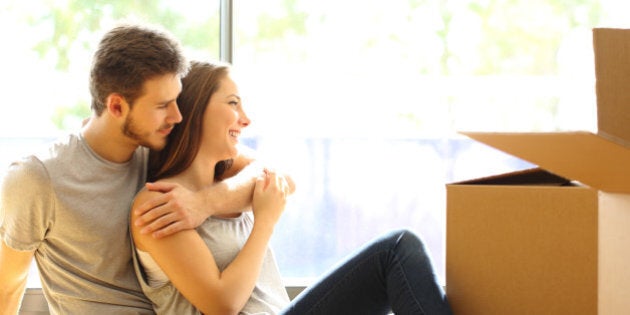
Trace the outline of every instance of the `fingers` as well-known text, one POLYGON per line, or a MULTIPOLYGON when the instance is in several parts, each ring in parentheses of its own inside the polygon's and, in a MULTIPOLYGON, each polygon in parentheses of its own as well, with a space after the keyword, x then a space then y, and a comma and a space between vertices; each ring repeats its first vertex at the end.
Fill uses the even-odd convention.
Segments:
MULTIPOLYGON (((145 221, 145 226, 141 230, 141 234, 147 234, 152 233, 161 229, 177 221, 176 216, 171 213, 167 213, 161 216, 145 221)), ((137 224, 139 226, 143 226, 138 224, 137 224)))
MULTIPOLYGON (((164 237, 188 228, 191 224, 186 221, 186 217, 181 215, 179 212, 168 212, 163 206, 150 213, 155 214, 161 212, 165 214, 146 221, 142 224, 146 224, 140 231, 141 234, 151 234, 153 237, 158 238, 164 237)), ((138 227, 143 225, 138 223, 139 219, 134 222, 138 227)))
MULTIPOLYGON (((145 202, 135 209, 135 214, 142 217, 136 222, 140 221, 140 226, 145 222, 149 222, 157 216, 151 215, 154 212, 148 212, 151 214, 148 216, 144 216, 147 212, 168 202, 170 197, 166 195, 161 195, 145 202)), ((145 187, 150 191, 156 191, 166 193, 176 188, 177 184, 174 184, 166 182, 162 182, 158 183, 146 183, 145 187)))
POLYGON ((146 183, 145 186, 149 191, 168 192, 172 190, 177 187, 177 184, 173 183, 166 182, 162 181, 164 182, 146 183))
POLYGON ((274 172, 270 172, 270 181, 274 183, 274 189, 277 189, 281 196, 284 198, 289 194, 290 190, 290 185, 285 176, 278 174, 274 172))
POLYGON ((269 172, 269 180, 270 184, 268 185, 268 189, 271 193, 279 198, 284 202, 286 199, 288 188, 288 184, 285 178, 275 172, 269 172))
POLYGON ((267 196, 264 198, 278 198, 285 199, 289 188, 287 187, 289 186, 284 177, 277 174, 275 171, 265 170, 264 174, 258 177, 256 182, 255 189, 255 194, 261 198, 264 196, 267 196))
POLYGON ((151 234, 152 236, 153 237, 157 239, 168 236, 183 230, 186 229, 185 225, 180 221, 176 221, 159 229, 151 234))
POLYGON ((141 228, 139 233, 146 234, 150 233, 157 238, 167 236, 185 229, 190 229, 194 228, 200 224, 206 219, 208 215, 200 211, 196 211, 190 205, 194 204, 194 195, 180 185, 172 183, 147 183, 147 190, 162 192, 160 194, 156 194, 134 210, 134 214, 136 218, 133 224, 141 228))
POLYGON ((286 176, 279 176, 278 179, 278 184, 284 196, 286 196, 291 193, 291 190, 289 182, 286 176))
POLYGON ((280 188, 282 192, 286 195, 292 194, 295 190, 295 184, 291 177, 287 175, 278 173, 276 171, 265 168, 264 170, 264 174, 268 179, 266 188, 269 182, 272 182, 276 184, 276 186, 280 188))
POLYGON ((266 175, 264 175, 256 178, 255 189, 257 193, 262 193, 266 187, 267 185, 267 180, 266 175))
POLYGON ((254 196, 252 203, 255 220, 255 224, 271 227, 275 226, 285 207, 288 185, 285 178, 273 171, 265 170, 264 174, 257 179, 254 196))
POLYGON ((287 183, 288 187, 288 194, 292 194, 294 193, 296 189, 296 185, 292 178, 290 176, 286 175, 282 177, 284 177, 287 183))
POLYGON ((276 173, 266 168, 265 168, 262 175, 258 177, 257 181, 260 180, 262 181, 261 186, 261 191, 266 191, 271 183, 275 183, 275 181, 276 173))
POLYGON ((168 206, 171 198, 167 195, 163 194, 149 200, 144 203, 135 210, 137 217, 133 224, 142 228, 141 233, 146 234, 150 233, 176 221, 179 217, 177 212, 173 211, 171 207, 168 206))
POLYGON ((278 183, 276 171, 266 170, 267 179, 267 183, 266 188, 270 188, 273 183, 273 186, 277 187, 278 183))
POLYGON ((160 195, 146 201, 134 210, 135 213, 138 218, 134 223, 139 226, 151 221, 160 216, 164 214, 162 211, 159 211, 160 207, 168 202, 170 197, 166 195, 160 195), (157 210, 155 211, 149 211, 151 210, 157 210))

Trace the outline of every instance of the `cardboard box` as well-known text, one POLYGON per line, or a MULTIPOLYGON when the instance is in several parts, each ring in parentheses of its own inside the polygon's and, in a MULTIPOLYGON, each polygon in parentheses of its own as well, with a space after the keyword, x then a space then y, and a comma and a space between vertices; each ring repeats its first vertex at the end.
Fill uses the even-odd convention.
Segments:
POLYGON ((598 115, 598 132, 509 133, 463 133, 471 138, 538 165, 539 168, 447 185, 446 292, 455 314, 511 315, 520 314, 598 314, 607 315, 630 314, 630 145, 630 30, 614 29, 593 29, 598 115))

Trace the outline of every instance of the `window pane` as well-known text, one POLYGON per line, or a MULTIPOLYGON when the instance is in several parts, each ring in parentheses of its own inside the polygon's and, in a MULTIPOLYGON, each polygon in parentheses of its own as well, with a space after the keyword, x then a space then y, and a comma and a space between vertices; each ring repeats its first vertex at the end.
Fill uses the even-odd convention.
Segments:
MULTIPOLYGON (((0 65, 4 72, 0 79, 4 100, 0 110, 0 162, 3 168, 13 159, 32 152, 66 131, 78 128, 82 120, 90 115, 88 82, 91 59, 102 33, 119 21, 136 21, 160 25, 174 33, 182 42, 187 55, 196 58, 217 59, 219 54, 219 0, 209 1, 182 0, 178 1, 96 1, 84 0, 50 1, 41 0, 25 1, 11 0, 0 2, 0 38, 4 47, 0 65)), ((40 287, 35 265, 29 277, 28 287, 40 287)))
POLYGON ((414 1, 345 0, 341 1, 276 0, 261 2, 236 2, 236 29, 235 68, 241 72, 240 83, 245 105, 252 123, 248 131, 259 152, 295 177, 298 188, 283 216, 273 240, 282 273, 288 277, 316 277, 350 251, 374 236, 392 228, 407 227, 420 234, 428 246, 440 276, 444 275, 445 183, 524 168, 531 165, 458 136, 457 130, 516 131, 592 130, 596 127, 591 27, 603 25, 623 26, 623 13, 629 8, 618 1, 575 0, 571 1, 414 1))
POLYGON ((56 135, 60 131, 79 125, 81 120, 89 113, 89 99, 88 81, 91 58, 102 33, 119 21, 138 21, 160 25, 174 33, 183 43, 188 55, 218 58, 218 23, 219 19, 218 6, 219 1, 156 1, 149 3, 134 1, 118 1, 98 2, 85 0, 53 1, 4 1, 0 6, 0 25, 5 31, 0 34, 5 48, 0 65, 9 74, 0 79, 8 100, 0 109, 0 136, 9 137, 35 137, 56 135))

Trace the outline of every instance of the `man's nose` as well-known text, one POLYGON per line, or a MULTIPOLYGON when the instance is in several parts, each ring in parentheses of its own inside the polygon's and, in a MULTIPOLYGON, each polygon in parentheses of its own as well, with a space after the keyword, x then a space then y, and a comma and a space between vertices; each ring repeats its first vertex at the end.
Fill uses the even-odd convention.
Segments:
POLYGON ((183 118, 179 109, 178 104, 174 102, 169 113, 169 117, 170 117, 172 122, 175 123, 179 123, 181 122, 183 118))

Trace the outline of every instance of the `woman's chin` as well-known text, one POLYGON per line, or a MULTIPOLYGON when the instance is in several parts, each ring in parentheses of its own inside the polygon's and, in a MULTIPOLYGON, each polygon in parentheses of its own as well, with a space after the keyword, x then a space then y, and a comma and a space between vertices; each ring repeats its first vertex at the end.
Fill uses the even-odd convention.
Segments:
POLYGON ((233 147, 232 147, 229 153, 231 159, 232 158, 236 158, 234 157, 238 156, 239 152, 238 148, 235 146, 233 147))
POLYGON ((234 151, 236 150, 232 151, 223 155, 221 159, 221 160, 225 160, 232 159, 236 158, 238 154, 238 151, 234 151))

